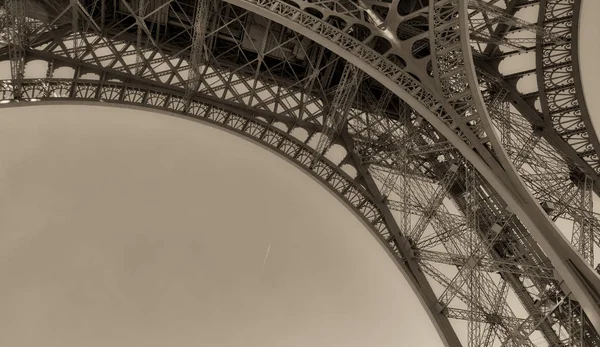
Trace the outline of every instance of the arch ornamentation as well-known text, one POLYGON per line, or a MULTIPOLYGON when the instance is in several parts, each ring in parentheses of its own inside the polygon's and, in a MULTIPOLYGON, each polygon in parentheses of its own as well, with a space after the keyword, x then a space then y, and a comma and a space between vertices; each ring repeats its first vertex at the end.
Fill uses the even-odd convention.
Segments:
MULTIPOLYGON (((447 99, 437 97, 435 93, 419 83, 406 72, 385 57, 348 35, 329 25, 321 19, 302 11, 300 6, 293 6, 280 0, 226 0, 226 1, 273 20, 294 30, 329 48, 364 71, 403 99, 437 129, 444 137, 448 139, 485 179, 501 197, 505 205, 515 212, 556 268, 560 281, 564 281, 584 308, 596 330, 600 330, 600 279, 593 270, 572 247, 528 190, 509 163, 502 158, 506 156, 501 146, 493 149, 496 153, 492 154, 488 145, 484 146, 494 134, 494 130, 485 126, 491 124, 490 118, 481 121, 485 114, 478 114, 474 101, 477 97, 472 95, 472 91, 468 88, 467 73, 460 64, 464 56, 461 47, 460 39, 447 49, 457 49, 450 62, 457 62, 456 69, 449 69, 450 73, 463 75, 462 83, 464 90, 462 94, 451 94, 463 108, 448 107, 447 99), (466 100, 461 100, 460 96, 466 96, 466 100)), ((467 18, 462 17, 462 26, 457 16, 460 6, 467 6, 467 1, 443 0, 434 3, 434 10, 440 7, 439 18, 430 13, 431 18, 447 19, 451 29, 453 24, 458 31, 453 35, 460 37, 460 30, 468 30, 467 18)), ((452 31, 441 36, 452 38, 452 31)), ((444 27, 437 23, 439 28, 443 31, 444 27)), ((448 81, 456 81, 450 77, 448 81)))
MULTIPOLYGON (((438 328, 445 344, 449 346, 460 346, 459 340, 444 340, 448 334, 452 337, 453 331, 444 329, 451 329, 446 316, 442 315, 442 309, 436 301, 432 291, 428 297, 427 285, 419 266, 409 254, 413 253, 405 238, 392 228, 396 225, 388 208, 382 202, 383 196, 373 196, 367 187, 373 185, 372 178, 358 175, 354 178, 342 169, 342 163, 337 165, 326 157, 321 155, 315 164, 315 149, 308 145, 309 137, 304 142, 289 135, 294 127, 284 131, 274 126, 277 119, 268 114, 262 114, 261 120, 256 112, 241 112, 232 107, 228 107, 215 102, 211 103, 196 101, 186 104, 184 94, 165 90, 160 92, 154 88, 143 89, 137 84, 87 80, 57 79, 46 79, 24 80, 21 85, 22 89, 23 101, 0 104, 0 107, 12 107, 65 102, 69 103, 94 102, 101 104, 135 106, 164 112, 215 125, 247 138, 279 154, 322 183, 367 225, 370 230, 404 274, 415 293, 431 316, 442 322, 438 328), (400 243, 405 249, 397 247, 400 243), (397 242, 404 239, 404 244, 397 242), (446 321, 447 326, 442 325, 446 321)), ((0 100, 11 100, 13 91, 10 85, 4 84, 4 88, 0 88, 0 100)), ((308 128, 307 133, 314 133, 314 126, 304 124, 308 128)), ((297 128, 303 127, 292 121, 297 128)))
POLYGON ((596 173, 600 173, 600 143, 590 117, 584 98, 578 54, 579 44, 579 18, 581 14, 581 1, 540 0, 538 24, 544 31, 563 38, 561 42, 555 42, 545 37, 536 44, 536 60, 540 106, 542 111, 545 124, 550 127, 573 148, 577 156, 585 161, 596 173))
MULTIPOLYGON (((541 199, 535 185, 519 170, 522 157, 506 155, 504 138, 497 139, 494 127, 498 118, 480 91, 481 69, 475 66, 469 42, 471 31, 466 14, 473 15, 472 3, 485 0, 440 0, 410 9, 400 8, 400 0, 344 2, 289 0, 227 0, 217 3, 234 30, 243 17, 247 26, 257 24, 281 33, 287 29, 301 52, 307 40, 318 43, 316 51, 299 53, 342 57, 330 59, 332 66, 354 65, 362 70, 361 76, 385 87, 380 96, 361 89, 368 106, 357 105, 348 111, 346 125, 330 141, 343 147, 348 155, 336 164, 308 144, 318 134, 328 133, 330 112, 329 91, 299 87, 313 84, 321 66, 310 66, 303 79, 292 76, 289 69, 279 74, 261 74, 266 55, 286 45, 272 48, 268 39, 251 44, 239 38, 238 46, 253 45, 258 52, 256 60, 236 63, 236 55, 211 47, 227 59, 199 62, 185 57, 201 43, 219 39, 218 34, 195 23, 194 31, 203 34, 200 42, 193 37, 190 52, 168 41, 156 43, 154 37, 143 33, 149 27, 138 23, 138 33, 116 25, 102 29, 98 23, 109 22, 103 10, 79 8, 76 12, 96 20, 86 29, 57 21, 39 31, 18 56, 0 47, 0 57, 10 58, 11 68, 36 63, 45 64, 46 76, 29 76, 26 68, 21 77, 6 78, 0 89, 3 106, 23 105, 39 102, 100 102, 121 105, 136 105, 209 122, 257 141, 284 156, 322 182, 364 220, 396 262, 420 300, 446 346, 463 346, 456 332, 466 327, 453 323, 466 320, 467 345, 487 345, 496 338, 505 346, 531 345, 532 336, 539 333, 551 346, 565 343, 562 331, 579 332, 568 339, 597 341, 599 283, 590 267, 576 254, 538 203, 541 199), (397 120, 398 110, 382 110, 378 104, 391 104, 394 97, 413 109, 397 120), (517 315, 505 301, 509 289, 522 307, 522 313, 517 315), (449 265, 457 270, 451 276, 432 264, 449 265), (308 135, 302 140, 293 134, 299 128, 308 135), (343 171, 349 167, 355 168, 356 176, 343 171), (411 226, 411 213, 419 220, 411 226), (447 210, 450 202, 456 210, 447 210)), ((284 50, 273 53, 280 59, 288 54, 284 50)))

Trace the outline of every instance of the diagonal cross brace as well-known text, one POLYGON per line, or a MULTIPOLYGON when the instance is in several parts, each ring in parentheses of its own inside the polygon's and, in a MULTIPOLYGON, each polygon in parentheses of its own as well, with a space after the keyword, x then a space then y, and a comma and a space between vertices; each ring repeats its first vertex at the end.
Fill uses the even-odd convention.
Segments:
POLYGON ((360 82, 362 79, 363 72, 354 65, 350 63, 346 63, 339 84, 337 85, 333 99, 323 122, 324 130, 315 148, 316 152, 315 156, 313 160, 313 166, 322 157, 334 140, 334 136, 340 132, 344 126, 359 87, 360 82))
POLYGON ((437 209, 442 203, 448 192, 458 177, 458 167, 456 164, 452 164, 442 179, 436 191, 426 207, 422 216, 421 216, 412 230, 409 236, 413 241, 418 242, 431 220, 434 216, 437 209))

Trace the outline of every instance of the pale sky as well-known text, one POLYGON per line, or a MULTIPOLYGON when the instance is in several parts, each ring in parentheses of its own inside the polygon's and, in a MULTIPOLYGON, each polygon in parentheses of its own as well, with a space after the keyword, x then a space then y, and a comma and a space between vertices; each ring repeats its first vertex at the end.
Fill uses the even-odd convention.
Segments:
MULTIPOLYGON (((442 346, 424 311, 397 268, 359 220, 319 183, 285 160, 254 143, 208 125, 141 110, 94 106, 54 106, 3 109, 0 118, 0 277, 0 345, 15 347, 104 347, 213 346, 217 347, 376 346, 442 346)), ((583 0, 580 54, 585 94, 592 119, 600 126, 600 100, 595 95, 600 85, 598 58, 600 54, 600 28, 597 24, 600 0, 583 0)), ((534 67, 533 53, 507 59, 500 67, 504 74, 534 67)), ((535 75, 522 79, 517 87, 523 92, 537 90, 535 75)), ((535 22, 537 7, 519 12, 520 18, 535 22)), ((47 67, 35 68, 31 62, 26 73, 44 75, 47 67)), ((457 327, 462 339, 466 330, 462 321, 457 327)), ((0 75, 10 72, 3 66, 0 75)))
POLYGON ((582 80, 584 88, 584 94, 592 122, 596 131, 600 138, 600 99, 597 94, 600 89, 600 27, 598 20, 600 13, 600 1, 596 0, 582 0, 582 13, 580 25, 580 34, 583 44, 580 44, 579 49, 580 65, 582 73, 582 80))
POLYGON ((294 166, 269 151, 235 135, 199 123, 150 112, 98 106, 37 106, 3 109, 0 119, 0 279, 0 345, 15 347, 105 347, 214 346, 218 347, 395 346, 441 346, 440 342, 420 304, 391 260, 357 218, 320 184, 294 166))

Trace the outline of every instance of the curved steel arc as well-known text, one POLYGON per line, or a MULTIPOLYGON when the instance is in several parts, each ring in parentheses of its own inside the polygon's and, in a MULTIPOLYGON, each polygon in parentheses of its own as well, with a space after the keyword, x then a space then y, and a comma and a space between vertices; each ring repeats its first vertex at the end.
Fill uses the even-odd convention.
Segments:
MULTIPOLYGON (((518 173, 515 167, 497 138, 481 92, 478 86, 475 64, 471 50, 469 34, 469 15, 467 8, 469 0, 457 0, 459 8, 461 21, 460 26, 461 37, 467 77, 480 119, 486 128, 488 135, 497 155, 505 169, 509 179, 513 183, 512 187, 516 189, 524 199, 524 206, 528 214, 537 214, 537 219, 541 225, 546 224, 550 220, 535 199, 518 173)), ((558 253, 554 257, 540 240, 532 233, 537 242, 541 245, 543 250, 549 257, 556 268, 559 276, 566 282, 569 289, 574 292, 597 331, 600 331, 600 296, 599 286, 589 291, 590 287, 586 281, 593 280, 598 283, 598 278, 592 269, 571 246, 569 242, 557 228, 554 224, 554 233, 549 229, 545 229, 547 236, 554 236, 556 241, 562 240, 562 244, 552 242, 558 253), (577 282, 581 287, 581 291, 573 287, 577 282), (557 264, 556 260, 561 261, 561 259, 567 260, 562 264, 557 264), (565 271, 560 271, 563 266, 565 271)), ((545 0, 541 0, 540 8, 543 8, 545 0)), ((530 231, 535 231, 535 228, 531 228, 524 222, 530 231)))
POLYGON ((536 45, 536 62, 537 80, 540 104, 546 126, 554 130, 575 151, 574 155, 588 163, 594 172, 596 177, 600 172, 600 143, 589 114, 583 92, 579 62, 579 24, 581 12, 581 0, 540 0, 538 18, 538 26, 567 38, 565 43, 559 43, 547 44, 546 38, 540 38, 536 45))
MULTIPOLYGON (((477 85, 486 82, 477 81, 477 77, 472 71, 473 64, 468 42, 465 38, 468 34, 468 30, 464 23, 465 15, 459 16, 459 12, 465 13, 458 0, 440 0, 433 3, 431 7, 419 12, 421 16, 429 10, 429 33, 425 32, 432 42, 430 57, 420 60, 418 65, 410 60, 405 68, 369 48, 380 39, 385 27, 378 31, 371 31, 371 35, 364 40, 364 34, 360 39, 351 35, 352 29, 350 25, 337 29, 336 20, 331 21, 329 16, 334 17, 340 12, 344 16, 356 16, 351 22, 357 25, 370 22, 363 12, 344 13, 337 7, 346 5, 333 3, 326 1, 310 1, 310 11, 300 5, 300 10, 282 6, 282 2, 274 0, 258 0, 259 5, 270 4, 269 10, 277 12, 287 18, 295 16, 292 21, 297 22, 311 31, 317 31, 317 36, 325 39, 316 41, 312 35, 297 35, 300 31, 294 29, 298 38, 305 36, 308 42, 312 38, 316 43, 316 48, 322 51, 329 46, 341 47, 343 58, 354 57, 364 65, 371 66, 379 77, 391 82, 395 92, 404 91, 413 98, 412 105, 420 105, 428 113, 430 124, 422 124, 414 113, 403 115, 416 121, 405 125, 402 131, 412 132, 412 127, 416 126, 425 138, 416 140, 412 145, 415 149, 429 146, 431 140, 442 149, 446 148, 451 149, 451 153, 437 152, 415 160, 414 164, 429 178, 439 183, 446 174, 446 169, 460 156, 453 147, 463 145, 462 149, 481 160, 481 164, 492 172, 492 178, 486 181, 480 178, 477 172, 465 166, 464 170, 469 172, 469 178, 461 177, 454 187, 445 187, 441 190, 450 189, 447 196, 465 216, 459 227, 469 229, 467 234, 475 237, 464 247, 455 248, 441 240, 446 248, 445 256, 449 256, 459 269, 465 266, 469 269, 473 264, 464 259, 474 251, 470 247, 476 246, 475 240, 482 239, 487 240, 489 229, 496 221, 505 218, 512 218, 514 222, 504 230, 507 237, 497 244, 498 250, 492 250, 488 256, 493 263, 507 262, 520 266, 530 265, 534 268, 539 264, 549 265, 549 261, 531 236, 537 230, 531 230, 530 224, 525 223, 529 231, 513 215, 511 211, 504 213, 507 205, 511 207, 514 203, 530 217, 537 227, 545 226, 539 219, 539 214, 531 213, 531 208, 537 207, 537 201, 533 200, 531 207, 522 204, 523 200, 528 201, 529 190, 522 194, 523 184, 520 180, 510 176, 515 170, 505 156, 502 147, 497 144, 494 131, 490 125, 488 115, 477 85), (513 200, 507 200, 504 196, 500 197, 497 193, 497 187, 491 187, 489 183, 495 184, 494 178, 505 184, 502 188, 512 193, 513 200), (422 66, 421 70, 416 70, 417 79, 407 77, 411 66, 422 66), (429 75, 430 71, 426 71, 422 63, 427 60, 433 65, 433 76, 429 75), (454 136, 445 138, 432 128, 434 122, 437 130, 441 129, 454 136), (525 257, 517 262, 511 261, 511 257, 525 257), (484 222, 475 227, 474 219, 484 222), (473 211, 477 208, 481 208, 474 218, 473 211), (319 12, 322 16, 311 16, 315 11, 319 12), (478 196, 479 202, 475 202, 472 196, 478 196), (524 248, 516 248, 515 243, 524 248), (420 78, 426 74, 426 79, 420 78), (435 86, 430 82, 435 80, 435 86)), ((222 114, 234 113, 246 120, 258 117, 270 119, 266 124, 279 120, 288 126, 289 131, 283 131, 284 137, 294 136, 291 129, 302 128, 308 130, 309 138, 321 130, 322 126, 315 111, 309 111, 309 117, 303 117, 297 114, 297 107, 302 108, 303 97, 299 96, 298 106, 283 107, 283 114, 278 107, 267 106, 271 99, 284 101, 287 94, 286 87, 295 83, 286 80, 276 81, 273 91, 277 90, 277 95, 260 97, 263 101, 258 105, 246 102, 236 90, 231 89, 232 97, 222 91, 230 89, 226 71, 208 70, 204 72, 209 78, 215 74, 226 79, 224 85, 207 87, 194 94, 191 100, 182 87, 185 80, 182 59, 168 62, 168 57, 163 57, 161 52, 171 46, 150 48, 159 54, 149 52, 140 56, 138 45, 126 46, 135 49, 134 53, 147 67, 140 69, 145 72, 141 75, 138 67, 125 66, 118 77, 112 65, 101 68, 103 56, 85 60, 83 54, 75 54, 66 48, 58 49, 56 45, 66 41, 61 37, 46 48, 34 48, 26 52, 30 58, 37 54, 44 59, 48 58, 49 69, 45 79, 41 85, 37 81, 20 79, 18 83, 25 82, 23 101, 41 99, 62 99, 97 100, 113 102, 138 103, 150 102, 150 107, 173 110, 177 113, 196 112, 199 104, 212 104, 223 112, 209 112, 213 114, 220 114, 218 122, 229 124, 232 119, 236 124, 240 117, 222 114), (67 80, 52 79, 54 69, 65 64, 75 66, 75 75, 67 80), (151 65, 165 59, 171 68, 164 71, 155 70, 151 65), (102 81, 93 82, 83 79, 87 73, 97 74, 102 81), (60 55, 80 57, 69 61, 60 55), (115 77, 128 83, 111 82, 115 77), (184 97, 183 107, 180 103, 184 97)), ((444 260, 426 251, 434 249, 433 243, 425 249, 412 238, 408 228, 403 225, 401 234, 389 209, 394 209, 393 204, 385 198, 385 185, 390 178, 380 177, 378 170, 391 165, 392 170, 405 172, 407 168, 396 167, 404 154, 393 154, 400 144, 387 143, 387 140, 374 138, 395 131, 396 124, 388 129, 375 129, 375 133, 362 138, 361 130, 369 128, 369 115, 356 114, 350 117, 348 125, 352 134, 342 133, 342 139, 338 138, 335 142, 345 147, 349 152, 345 159, 338 166, 344 163, 354 166, 360 175, 350 181, 370 195, 370 202, 364 199, 361 206, 374 207, 385 227, 384 237, 378 238, 388 250, 400 257, 409 259, 403 272, 417 293, 428 311, 435 315, 457 318, 442 308, 454 309, 453 305, 460 304, 451 300, 456 294, 447 295, 464 284, 465 279, 461 276, 445 281, 427 272, 428 262, 439 262, 444 260), (447 291, 438 300, 430 294, 431 277, 423 279, 421 270, 446 287, 448 285, 447 291), (371 174, 384 186, 382 190, 374 184, 371 174), (415 256, 419 251, 425 257, 421 261, 415 256), (423 283, 423 287, 413 285, 423 283), (357 147, 353 150, 355 142, 357 147)), ((497 288, 477 271, 467 270, 464 274, 470 276, 468 287, 459 293, 463 301, 471 304, 469 317, 458 318, 469 320, 469 346, 490 345, 480 343, 483 335, 472 329, 477 329, 473 322, 479 314, 500 314, 503 318, 501 322, 490 322, 492 329, 499 327, 505 330, 497 337, 503 341, 509 341, 521 345, 521 332, 527 336, 528 327, 524 329, 514 326, 510 321, 513 316, 507 306, 503 308, 506 312, 499 312, 489 295, 497 296, 499 301, 503 294, 504 289, 497 288), (485 289, 489 298, 484 298, 479 290, 474 289, 475 285, 485 289)), ((500 275, 516 294, 527 312, 532 315, 538 313, 534 300, 538 293, 535 289, 527 292, 529 284, 525 283, 523 277, 509 274, 503 271, 500 275)), ((538 327, 550 345, 562 345, 560 329, 564 328, 571 333, 579 331, 578 325, 571 320, 574 316, 562 312, 556 319, 560 321, 558 331, 551 321, 543 322, 538 327)), ((429 201, 430 195, 435 193, 431 187, 421 186, 417 184, 409 189, 420 189, 420 191, 413 190, 406 201, 401 199, 400 204, 417 203, 429 214, 437 204, 436 200, 429 201)), ((465 237, 462 231, 453 231, 455 223, 445 221, 441 218, 432 222, 431 227, 438 236, 448 233, 456 238, 455 242, 465 237)), ((123 40, 109 35, 105 40, 88 33, 89 42, 77 33, 69 36, 67 40, 79 36, 90 51, 95 51, 96 44, 104 42, 111 47, 123 40)), ((540 292, 547 288, 558 288, 560 276, 550 274, 552 280, 546 281, 533 279, 534 270, 522 270, 532 280, 540 292)), ((285 147, 287 143, 285 139, 263 132, 270 145, 285 147)), ((5 86, 14 86, 13 82, 5 81, 4 98, 8 101, 14 97, 14 90, 5 86)), ((439 328, 437 332, 442 331, 442 338, 455 336, 455 332, 448 332, 453 329, 446 324, 446 328, 439 328)), ((594 332, 587 320, 585 330, 589 340, 589 346, 594 346, 595 338, 587 332, 594 332)), ((375 91, 381 91, 380 87, 376 82, 370 87, 371 80, 365 84, 363 92, 367 94, 373 92, 368 88, 375 87, 375 91)), ((373 117, 384 119, 391 114, 388 108, 384 116, 376 106, 373 117)), ((119 49, 113 51, 115 58, 120 59, 129 53, 119 49)), ((557 290, 557 295, 564 299, 570 290, 563 288, 557 290)), ((304 0, 288 0, 284 3, 295 5, 309 3, 304 0)), ((393 51, 405 56, 407 52, 405 48, 393 46, 393 51)), ((407 192, 398 186, 393 188, 401 198, 407 192)), ((539 189, 528 185, 532 192, 537 192, 536 199, 541 199, 539 189)), ((369 104, 380 104, 364 96, 364 100, 358 100, 369 104)), ((397 171, 390 176, 392 183, 399 178, 397 171)), ((404 135, 397 133, 392 137, 401 142, 404 135)), ((249 81, 243 81, 252 90, 257 90, 256 82, 252 88, 249 81)), ((493 268, 480 265, 480 270, 487 271, 493 268)), ((239 66, 222 65, 237 71, 239 66)), ((528 175, 521 170, 519 174, 525 180, 528 175)), ((238 7, 222 4, 221 6, 233 9, 238 7)), ((394 19, 395 13, 385 17, 394 20, 403 18, 394 19)), ((258 92, 250 92, 255 97, 259 97, 258 92)), ((553 235, 542 235, 552 240, 553 235)), ((406 185, 406 178, 402 178, 402 184, 406 185)), ((248 127, 253 127, 254 123, 248 122, 248 127)), ((250 72, 257 76, 258 70, 250 72)), ((254 16, 249 13, 249 18, 259 18, 254 16)), ((325 175, 329 175, 330 171, 324 170, 325 175)), ((385 91, 386 95, 392 95, 390 91, 385 91)), ((572 271, 571 275, 577 275, 577 271, 572 271)), ((494 121, 498 121, 496 111, 494 121)), ((307 148, 310 153, 315 150, 307 148)), ((445 317, 439 320, 444 323, 445 317)), ((303 144, 309 144, 307 139, 303 144)), ((311 161, 315 162, 313 154, 311 161)), ((402 209, 401 205, 394 207, 402 209)), ((590 293, 594 295, 593 287, 590 293)), ((561 253, 560 249, 554 251, 561 253)))
MULTIPOLYGON (((286 4, 271 1, 227 0, 226 1, 279 23, 295 31, 328 48, 336 54, 353 63, 404 100, 428 121, 461 152, 483 176, 518 216, 553 263, 559 276, 582 305, 592 323, 600 332, 600 280, 590 266, 586 264, 570 245, 568 241, 556 227, 520 180, 511 182, 507 185, 506 176, 499 176, 478 153, 474 152, 470 146, 446 123, 450 120, 442 120, 429 109, 442 106, 437 100, 432 100, 432 105, 425 105, 380 69, 388 68, 386 60, 381 55, 379 61, 367 62, 361 59, 359 52, 368 48, 359 46, 353 51, 349 50, 321 34, 326 31, 333 32, 335 28, 328 28, 326 23, 322 22, 318 27, 303 26, 298 20, 300 15, 295 8, 286 4)), ((505 168, 514 178, 515 173, 514 168, 509 166, 505 168)), ((395 77, 400 77, 401 72, 397 72, 395 77)))
MULTIPOLYGON (((582 13, 582 1, 575 1, 573 9, 572 34, 572 44, 571 51, 573 63, 572 71, 574 78, 575 87, 578 92, 576 93, 585 127, 588 133, 588 137, 592 145, 596 155, 595 158, 600 161, 600 140, 598 139, 598 135, 590 116, 584 96, 579 56, 580 38, 580 29, 579 25, 582 13)), ((596 167, 596 172, 600 172, 600 163, 596 167)))
MULTIPOLYGON (((450 347, 458 347, 462 346, 442 308, 414 256, 408 241, 399 234, 398 228, 388 208, 382 202, 383 196, 374 196, 358 181, 363 181, 368 188, 374 188, 374 183, 366 172, 360 172, 355 180, 324 156, 319 156, 318 161, 314 162, 315 150, 304 143, 268 123, 255 119, 256 115, 234 112, 230 106, 222 107, 201 102, 193 101, 191 107, 186 107, 184 93, 158 92, 153 87, 141 92, 145 97, 135 98, 125 98, 129 90, 140 92, 140 86, 122 83, 84 80, 37 79, 23 82, 23 87, 25 91, 37 88, 46 89, 60 88, 76 89, 73 93, 69 92, 70 97, 53 97, 54 93, 48 93, 50 97, 37 102, 10 102, 0 107, 11 107, 63 103, 72 104, 72 97, 80 100, 75 103, 96 103, 132 106, 158 111, 192 120, 206 122, 224 128, 242 136, 249 138, 270 149, 289 160, 325 185, 353 211, 368 227, 388 253, 402 273, 429 315, 445 346, 450 347)), ((351 149, 352 143, 345 142, 351 149)), ((344 141, 351 141, 347 135, 344 141)))
MULTIPOLYGON (((394 237, 386 236, 387 244, 394 241, 408 248, 395 249, 397 253, 408 260, 403 261, 404 266, 403 268, 409 282, 428 311, 432 315, 431 320, 446 332, 443 338, 448 346, 460 346, 460 343, 443 311, 438 305, 437 298, 431 289, 428 282, 420 271, 416 262, 410 259, 411 255, 410 246, 403 239, 397 230, 394 237)), ((141 95, 157 90, 169 95, 177 94, 177 88, 170 88, 154 83, 146 83, 138 77, 127 78, 126 74, 120 74, 116 73, 110 69, 98 67, 86 64, 67 58, 54 55, 50 53, 43 53, 39 51, 32 50, 27 52, 33 57, 40 57, 46 59, 62 61, 62 65, 85 66, 85 71, 96 71, 106 78, 115 77, 120 77, 132 82, 131 78, 136 79, 136 83, 131 85, 136 89, 136 95, 141 95), (138 85, 148 85, 148 90, 144 91, 139 90, 138 85)), ((80 87, 94 85, 93 82, 82 80, 75 80, 71 85, 65 85, 67 91, 57 93, 62 96, 86 97, 80 93, 88 95, 96 95, 99 93, 90 91, 84 92, 80 91, 80 87)), ((396 223, 389 212, 381 212, 385 214, 383 218, 390 225, 396 223)), ((374 199, 380 207, 380 210, 387 210, 386 204, 381 203, 383 197, 380 196, 374 199)), ((127 94, 124 90, 117 93, 121 99, 127 94)), ((42 90, 49 90, 53 88, 47 86, 40 85, 42 90)), ((53 92, 45 92, 40 95, 52 96, 53 92)), ((373 192, 378 192, 372 183, 366 183, 370 184, 373 192)), ((100 84, 108 86, 112 83, 100 82, 100 84)), ((40 97, 38 93, 32 93, 33 97, 40 97)), ((54 83, 59 83, 59 80, 53 80, 54 83)), ((369 173, 363 173, 364 177, 369 173)), ((398 226, 391 228, 396 230, 398 226)))

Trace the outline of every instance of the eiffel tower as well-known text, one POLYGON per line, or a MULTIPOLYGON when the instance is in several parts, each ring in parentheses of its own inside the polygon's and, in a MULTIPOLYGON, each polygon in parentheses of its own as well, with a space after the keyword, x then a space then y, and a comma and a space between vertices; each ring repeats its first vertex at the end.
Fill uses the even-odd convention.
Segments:
POLYGON ((594 247, 600 244, 600 215, 593 211, 594 197, 600 193, 600 145, 583 97, 578 53, 581 0, 5 0, 1 2, 0 65, 0 107, 28 106, 32 103, 101 103, 155 110, 222 127, 276 151, 323 183, 366 223, 412 287, 445 346, 600 346, 600 279, 594 269, 594 247), (536 63, 508 73, 502 64, 520 57, 530 57, 536 63), (536 82, 532 92, 523 92, 516 84, 523 79, 536 82), (344 153, 342 160, 331 155, 333 148, 344 153), (529 22, 518 14, 533 13, 529 22))

